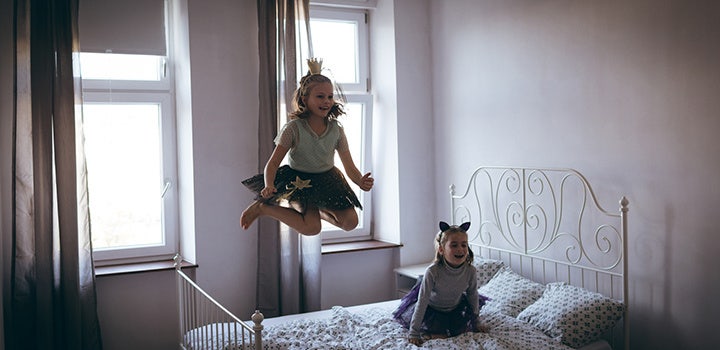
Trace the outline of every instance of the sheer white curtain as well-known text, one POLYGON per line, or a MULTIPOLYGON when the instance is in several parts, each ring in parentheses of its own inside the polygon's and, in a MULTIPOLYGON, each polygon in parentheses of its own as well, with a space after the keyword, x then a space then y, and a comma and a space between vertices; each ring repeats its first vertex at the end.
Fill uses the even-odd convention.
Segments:
POLYGON ((74 60, 78 51, 77 30, 78 0, 15 0, 12 7, 14 22, 14 72, 12 165, 12 232, 3 232, 3 242, 12 242, 1 247, 11 266, 3 271, 9 282, 3 290, 5 349, 101 349, 102 345, 96 307, 96 300, 82 143, 76 143, 80 115, 76 111, 80 93, 79 78, 73 75, 74 60))
MULTIPOLYGON (((302 50, 310 50, 309 39, 309 0, 258 0, 259 45, 260 63, 259 90, 260 111, 259 122, 259 159, 258 170, 262 171, 274 148, 273 141, 278 131, 279 118, 286 113, 282 108, 292 108, 286 101, 291 101, 291 96, 297 86, 297 77, 299 72, 306 70, 305 65, 300 59, 302 50)), ((258 222, 259 237, 258 242, 258 264, 257 307, 267 316, 283 315, 316 310, 320 309, 320 275, 321 241, 320 235, 310 236, 301 235, 284 226, 279 225, 274 219, 260 218, 258 222)))

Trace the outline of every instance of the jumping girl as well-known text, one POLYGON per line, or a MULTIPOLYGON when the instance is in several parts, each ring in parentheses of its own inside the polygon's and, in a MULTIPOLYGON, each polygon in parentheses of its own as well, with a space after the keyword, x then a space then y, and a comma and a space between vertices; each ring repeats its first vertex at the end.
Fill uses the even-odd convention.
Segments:
POLYGON ((337 152, 348 177, 364 191, 369 191, 375 182, 370 173, 362 174, 353 161, 344 131, 337 117, 345 113, 340 103, 334 99, 334 86, 330 79, 321 74, 322 60, 310 59, 308 63, 309 71, 301 80, 292 100, 295 110, 275 140, 276 146, 262 173, 242 182, 257 195, 256 200, 241 214, 241 227, 246 230, 260 216, 270 216, 284 223, 303 235, 317 235, 322 229, 321 219, 347 231, 354 229, 358 224, 358 217, 355 207, 363 208, 342 172, 334 165, 334 156, 337 152), (287 154, 288 165, 279 166, 287 154), (289 207, 278 205, 282 202, 287 202, 289 207))

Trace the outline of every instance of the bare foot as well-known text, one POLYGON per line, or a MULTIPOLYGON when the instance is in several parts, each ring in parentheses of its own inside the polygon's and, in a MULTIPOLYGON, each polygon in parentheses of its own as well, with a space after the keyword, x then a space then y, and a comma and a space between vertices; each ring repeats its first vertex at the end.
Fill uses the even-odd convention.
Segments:
POLYGON ((242 213, 240 222, 243 229, 247 230, 254 221, 261 215, 262 211, 262 207, 264 204, 260 201, 256 201, 246 208, 242 213))

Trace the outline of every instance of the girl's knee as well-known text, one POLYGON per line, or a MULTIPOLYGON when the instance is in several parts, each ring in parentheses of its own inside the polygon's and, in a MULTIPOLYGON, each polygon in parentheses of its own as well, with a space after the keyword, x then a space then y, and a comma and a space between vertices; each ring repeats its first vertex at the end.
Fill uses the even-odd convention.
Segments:
POLYGON ((353 215, 347 215, 342 218, 340 224, 341 222, 340 228, 346 231, 350 231, 356 228, 359 222, 358 217, 354 211, 353 210, 353 215))
POLYGON ((357 213, 354 208, 349 209, 341 210, 325 210, 321 211, 321 217, 325 220, 341 229, 345 231, 350 231, 356 228, 359 222, 357 213))
POLYGON ((311 236, 313 236, 319 234, 322 230, 322 224, 318 220, 317 224, 313 223, 309 224, 302 228, 302 230, 298 230, 298 232, 304 235, 311 236))

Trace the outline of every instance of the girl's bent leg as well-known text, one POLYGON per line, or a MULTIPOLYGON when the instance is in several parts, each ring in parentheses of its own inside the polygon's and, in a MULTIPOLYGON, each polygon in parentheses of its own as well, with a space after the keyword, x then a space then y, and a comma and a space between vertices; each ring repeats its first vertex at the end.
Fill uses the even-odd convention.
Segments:
POLYGON ((322 229, 321 217, 318 208, 313 206, 305 208, 298 203, 292 202, 290 204, 292 208, 280 207, 270 207, 268 208, 278 209, 272 211, 274 212, 267 214, 274 217, 289 226, 299 233, 310 236, 316 235, 320 233, 322 229))
POLYGON ((346 231, 350 231, 356 228, 358 224, 358 216, 355 208, 347 208, 349 209, 336 210, 324 209, 320 210, 320 217, 324 220, 346 231))
POLYGON ((320 214, 316 207, 312 207, 305 209, 303 214, 303 208, 296 204, 292 204, 293 208, 271 205, 256 201, 245 210, 241 217, 241 225, 246 230, 259 216, 269 216, 284 223, 299 233, 306 235, 317 235, 321 230, 320 214))

